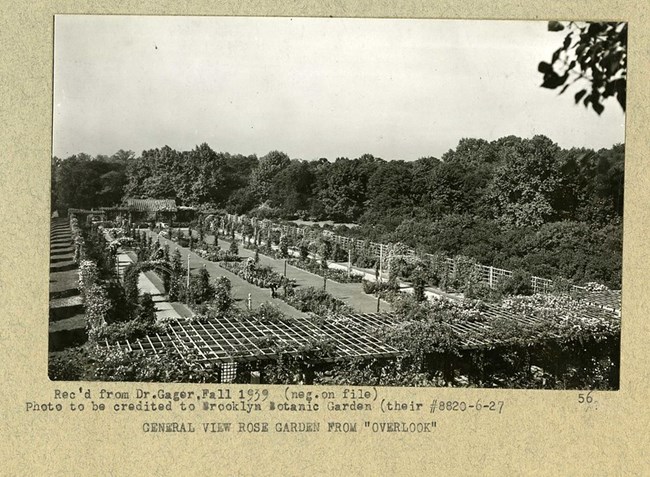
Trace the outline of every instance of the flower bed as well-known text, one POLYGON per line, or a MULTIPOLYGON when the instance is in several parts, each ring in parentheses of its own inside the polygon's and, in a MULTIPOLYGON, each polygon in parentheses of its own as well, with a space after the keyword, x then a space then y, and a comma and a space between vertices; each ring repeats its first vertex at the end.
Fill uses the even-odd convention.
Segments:
MULTIPOLYGON (((298 253, 296 250, 289 249, 288 252, 291 258, 287 258, 287 262, 291 265, 301 269, 339 283, 362 283, 363 275, 353 271, 348 277, 348 271, 336 269, 323 269, 319 262, 315 260, 306 260, 292 256, 298 253)), ((242 245, 246 249, 255 251, 256 250, 261 254, 277 259, 285 259, 281 251, 272 249, 265 245, 255 246, 244 242, 242 245)))
POLYGON ((270 247, 266 245, 260 245, 256 246, 253 244, 248 243, 244 241, 241 243, 242 247, 248 250, 254 251, 258 251, 258 253, 265 255, 272 258, 278 259, 282 259, 284 258, 279 250, 275 250, 270 247))
POLYGON ((116 239, 127 236, 126 235, 126 231, 121 227, 104 227, 103 225, 99 225, 98 228, 99 230, 104 232, 108 234, 112 237, 116 239))
POLYGON ((134 245, 135 241, 133 238, 121 236, 118 238, 116 238, 110 242, 106 247, 112 250, 116 250, 121 247, 129 247, 134 245))
POLYGON ((347 271, 336 269, 324 269, 317 261, 306 261, 298 259, 289 259, 288 263, 296 267, 309 272, 339 283, 361 283, 364 276, 353 272, 348 276, 347 271))
POLYGON ((275 288, 286 287, 294 282, 275 272, 269 267, 256 265, 253 260, 249 259, 245 262, 231 262, 223 261, 218 263, 221 267, 235 274, 250 283, 263 288, 277 287, 275 288))
POLYGON ((400 295, 399 287, 395 281, 391 281, 375 282, 363 279, 362 282, 362 287, 365 293, 379 297, 392 304, 400 295))
POLYGON ((295 282, 286 278, 275 272, 270 267, 256 265, 253 260, 249 259, 245 262, 238 263, 232 262, 219 262, 221 267, 234 273, 250 283, 263 288, 280 287, 284 288, 284 293, 276 296, 300 311, 314 313, 320 316, 325 316, 331 313, 349 313, 354 311, 343 302, 323 290, 316 289, 312 287, 304 288, 294 290, 295 282))
POLYGON ((352 308, 347 305, 342 301, 334 297, 324 290, 311 287, 296 289, 290 291, 285 297, 281 297, 284 301, 300 311, 305 312, 311 312, 322 317, 326 316, 333 313, 349 313, 353 312, 352 308))
POLYGON ((208 248, 202 248, 194 250, 196 254, 207 260, 214 262, 242 262, 242 257, 237 256, 227 251, 224 251, 220 249, 208 248))

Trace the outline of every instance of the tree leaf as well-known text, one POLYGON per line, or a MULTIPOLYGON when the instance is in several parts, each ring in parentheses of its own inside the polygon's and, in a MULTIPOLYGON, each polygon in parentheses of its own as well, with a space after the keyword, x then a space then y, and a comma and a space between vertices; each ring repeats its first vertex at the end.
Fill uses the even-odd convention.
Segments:
POLYGON ((565 28, 563 24, 561 22, 557 21, 549 21, 548 24, 548 31, 556 32, 561 31, 565 28))
POLYGON ((616 83, 617 88, 616 97, 624 112, 625 112, 626 108, 626 80, 622 79, 618 79, 616 83))
POLYGON ((592 101, 592 107, 597 114, 599 115, 604 111, 604 107, 601 103, 596 100, 594 101, 592 101))
POLYGON ((586 34, 593 38, 596 38, 601 31, 606 28, 606 25, 602 23, 594 22, 590 23, 588 28, 586 34))
POLYGON ((553 53, 551 63, 555 63, 559 57, 560 53, 561 53, 562 49, 558 49, 553 53))
POLYGON ((574 97, 575 99, 576 104, 579 102, 586 93, 587 91, 586 89, 582 89, 582 90, 576 93, 574 97))
POLYGON ((551 76, 553 75, 546 75, 543 82, 540 87, 551 89, 556 89, 559 85, 558 80, 559 76, 557 75, 551 76))
POLYGON ((568 72, 561 76, 560 76, 553 71, 544 75, 544 80, 541 86, 550 89, 554 89, 564 84, 568 78, 568 72))

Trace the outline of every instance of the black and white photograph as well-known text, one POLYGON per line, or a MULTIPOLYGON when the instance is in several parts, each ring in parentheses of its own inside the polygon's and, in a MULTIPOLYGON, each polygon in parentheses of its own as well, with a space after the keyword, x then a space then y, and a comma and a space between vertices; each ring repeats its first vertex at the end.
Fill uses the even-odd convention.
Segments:
POLYGON ((628 23, 622 22, 484 20, 99 15, 56 15, 54 21, 49 291, 48 374, 52 381, 92 381, 314 385, 581 390, 619 390, 628 23))

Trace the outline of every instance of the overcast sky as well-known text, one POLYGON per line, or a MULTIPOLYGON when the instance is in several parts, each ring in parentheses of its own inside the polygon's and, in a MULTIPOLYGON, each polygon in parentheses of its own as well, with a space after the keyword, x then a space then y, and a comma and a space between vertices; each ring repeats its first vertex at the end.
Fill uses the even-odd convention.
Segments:
POLYGON ((57 16, 55 21, 53 154, 61 158, 80 152, 111 155, 120 148, 137 152, 166 145, 184 151, 206 141, 215 151, 263 155, 276 148, 298 159, 357 157, 367 152, 385 159, 413 160, 425 156, 439 157, 466 136, 491 140, 508 135, 527 137, 543 133, 563 147, 581 146, 600 148, 624 141, 624 114, 615 99, 606 100, 603 116, 573 103, 573 88, 560 97, 557 92, 539 87, 542 79, 536 68, 539 61, 547 61, 563 40, 564 32, 548 33, 545 22, 266 18, 98 16, 57 16))

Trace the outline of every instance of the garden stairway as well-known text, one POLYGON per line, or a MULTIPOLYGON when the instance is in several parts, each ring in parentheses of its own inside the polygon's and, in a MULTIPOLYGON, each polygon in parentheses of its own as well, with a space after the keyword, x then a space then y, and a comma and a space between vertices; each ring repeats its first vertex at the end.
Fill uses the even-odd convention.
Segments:
POLYGON ((51 221, 50 246, 49 315, 49 352, 60 351, 66 348, 84 343, 87 338, 86 334, 83 301, 80 295, 78 281, 78 266, 74 260, 74 250, 68 218, 58 218, 51 221))

